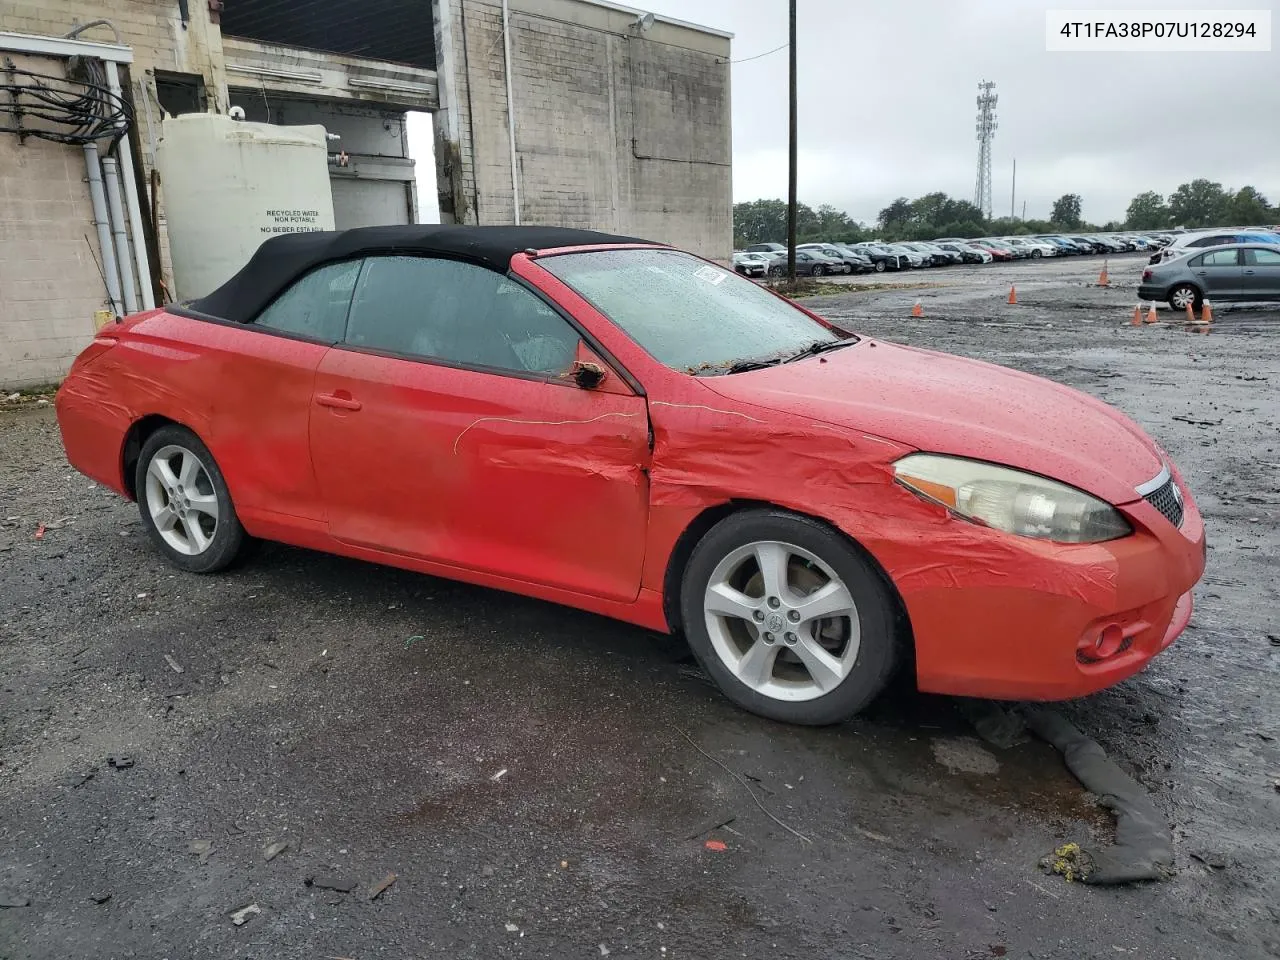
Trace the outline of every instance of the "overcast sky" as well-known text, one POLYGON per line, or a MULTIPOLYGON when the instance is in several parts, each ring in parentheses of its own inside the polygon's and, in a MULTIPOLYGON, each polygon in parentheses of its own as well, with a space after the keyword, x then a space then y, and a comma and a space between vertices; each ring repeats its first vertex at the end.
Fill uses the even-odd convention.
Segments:
MULTIPOLYGON (((1073 0, 798 0, 799 198, 810 205, 832 204, 869 223, 892 199, 940 190, 958 198, 973 199, 977 150, 974 131, 976 86, 981 78, 996 82, 998 127, 993 146, 994 214, 1008 215, 1013 159, 1017 159, 1017 214, 1046 219, 1054 199, 1065 193, 1081 194, 1085 220, 1098 223, 1123 218, 1129 199, 1147 189, 1167 195, 1181 183, 1203 176, 1233 188, 1252 183, 1274 204, 1280 201, 1280 53, 1051 53, 1045 51, 1045 10, 1114 8, 1269 9, 1280 30, 1276 0, 1201 0, 1197 3, 1073 0)), ((787 178, 787 51, 732 66, 733 181, 735 201, 785 197, 787 178)), ((630 5, 733 32, 733 59, 752 57, 787 42, 787 0, 628 0, 630 5)))

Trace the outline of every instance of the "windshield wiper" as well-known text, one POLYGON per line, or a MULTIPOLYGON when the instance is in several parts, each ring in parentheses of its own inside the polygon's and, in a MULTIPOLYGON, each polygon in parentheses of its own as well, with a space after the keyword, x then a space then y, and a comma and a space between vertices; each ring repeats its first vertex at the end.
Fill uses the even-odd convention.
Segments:
POLYGON ((830 351, 859 342, 858 338, 852 337, 847 339, 831 341, 817 341, 799 352, 786 358, 783 362, 791 362, 830 351))
POLYGON ((785 358, 778 357, 766 359, 756 359, 740 360, 735 362, 725 369, 725 374, 731 374, 766 368, 783 363, 785 358))

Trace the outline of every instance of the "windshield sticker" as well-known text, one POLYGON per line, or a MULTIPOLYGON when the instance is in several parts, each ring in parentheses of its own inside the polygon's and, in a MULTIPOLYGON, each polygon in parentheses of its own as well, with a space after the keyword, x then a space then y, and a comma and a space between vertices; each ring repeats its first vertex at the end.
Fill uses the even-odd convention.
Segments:
POLYGON ((695 271, 693 275, 698 278, 713 285, 717 285, 723 282, 727 276, 726 272, 712 266, 706 265, 695 271))

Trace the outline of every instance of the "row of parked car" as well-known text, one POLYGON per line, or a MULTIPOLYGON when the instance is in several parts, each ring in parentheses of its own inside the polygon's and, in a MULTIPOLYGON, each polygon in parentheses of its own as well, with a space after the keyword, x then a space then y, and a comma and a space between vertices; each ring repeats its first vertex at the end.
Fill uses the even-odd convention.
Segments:
MULTIPOLYGON (((941 238, 929 242, 923 241, 836 243, 805 243, 797 246, 796 273, 808 276, 908 269, 964 263, 977 263, 1073 255, 1160 251, 1175 241, 1175 234, 1101 234, 1079 235, 1052 234, 1036 236, 969 238, 941 238)), ((735 270, 749 276, 780 276, 786 274, 786 247, 779 243, 757 243, 732 256, 735 270)))

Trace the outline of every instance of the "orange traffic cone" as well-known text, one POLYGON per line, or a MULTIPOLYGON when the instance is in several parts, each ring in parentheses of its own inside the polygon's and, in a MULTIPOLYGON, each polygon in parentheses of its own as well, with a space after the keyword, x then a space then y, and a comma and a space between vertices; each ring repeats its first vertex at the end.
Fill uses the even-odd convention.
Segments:
POLYGON ((1193 308, 1191 303, 1187 303, 1186 308, 1186 318, 1188 324, 1194 324, 1197 322, 1194 314, 1193 308))
POLYGON ((1205 299, 1202 304, 1201 319, 1201 323, 1212 323, 1214 319, 1210 302, 1209 300, 1205 299))
POLYGON ((1010 291, 1008 297, 1008 304, 1013 305, 1017 305, 1017 299, 1015 286, 1011 285, 1010 291))
POLYGON ((1156 303, 1152 302, 1145 321, 1148 324, 1154 324, 1158 322, 1155 304, 1156 303))
POLYGON ((923 311, 921 303, 917 302, 913 307, 911 311, 911 316, 914 318, 918 318, 923 317, 923 311))
POLYGON ((1134 326, 1140 326, 1142 323, 1141 309, 1142 309, 1140 304, 1134 306, 1134 309, 1131 324, 1134 326))
POLYGON ((1107 262, 1104 258, 1104 265, 1099 275, 1098 282, 1098 286, 1109 286, 1109 280, 1107 266, 1107 262))

